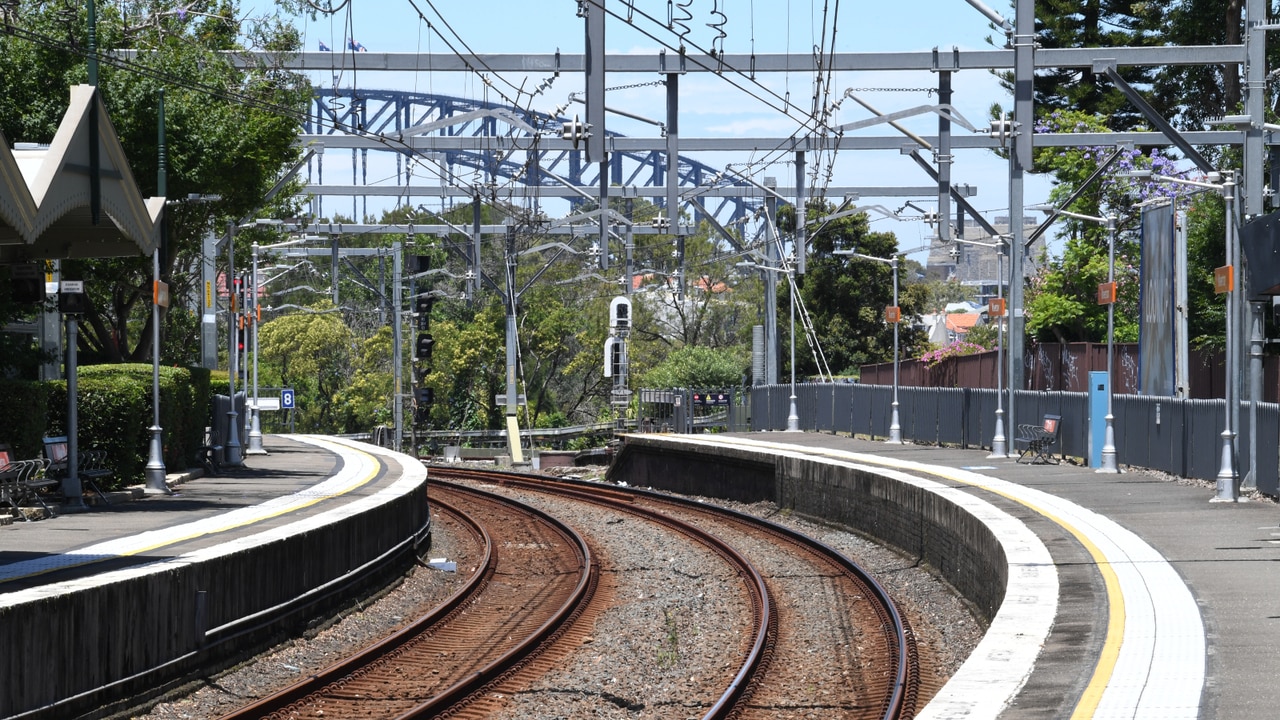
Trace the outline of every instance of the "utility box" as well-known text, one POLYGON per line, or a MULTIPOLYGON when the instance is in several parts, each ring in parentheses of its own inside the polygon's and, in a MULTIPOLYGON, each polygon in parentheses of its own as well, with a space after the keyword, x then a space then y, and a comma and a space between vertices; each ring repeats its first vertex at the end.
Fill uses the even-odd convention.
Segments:
POLYGON ((1089 406, 1089 466, 1095 468, 1101 467, 1101 455, 1105 440, 1106 417, 1108 408, 1109 388, 1109 373, 1102 371, 1090 371, 1089 376, 1089 388, 1088 392, 1089 406))

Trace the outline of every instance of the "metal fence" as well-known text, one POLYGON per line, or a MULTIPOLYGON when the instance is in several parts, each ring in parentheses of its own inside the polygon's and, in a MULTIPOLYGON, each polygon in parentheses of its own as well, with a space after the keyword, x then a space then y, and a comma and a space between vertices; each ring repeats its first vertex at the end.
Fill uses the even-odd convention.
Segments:
MULTIPOLYGON (((1117 459, 1121 464, 1162 471, 1182 477, 1214 480, 1221 464, 1225 401, 1218 399, 1184 399, 1136 395, 1114 395, 1113 406, 1117 459)), ((994 389, 899 387, 899 424, 904 441, 990 449, 995 429, 997 399, 994 389)), ((833 383, 804 383, 795 385, 797 413, 801 430, 851 434, 878 439, 888 438, 893 394, 892 386, 833 383)), ((1278 495, 1280 403, 1241 403, 1236 444, 1237 466, 1245 484, 1269 495, 1278 495), (1257 465, 1256 476, 1250 474, 1253 457, 1257 465), (1252 428, 1258 429, 1255 444, 1252 428)), ((1047 414, 1060 415, 1058 454, 1079 458, 1090 457, 1089 406, 1087 392, 1019 391, 1014 393, 1015 417, 1020 423, 1037 423, 1047 414)), ((742 406, 746 411, 747 426, 727 429, 785 430, 790 412, 790 385, 755 386, 742 406)), ((1004 427, 1010 451, 1014 450, 1015 429, 1004 427)))
MULTIPOLYGON (((642 389, 638 390, 639 414, 635 424, 639 432, 673 432, 682 433, 728 431, 746 431, 749 427, 750 408, 748 396, 736 389, 723 389, 705 390, 679 388, 675 389, 642 389)), ((786 415, 784 410, 783 423, 785 428, 786 415)))

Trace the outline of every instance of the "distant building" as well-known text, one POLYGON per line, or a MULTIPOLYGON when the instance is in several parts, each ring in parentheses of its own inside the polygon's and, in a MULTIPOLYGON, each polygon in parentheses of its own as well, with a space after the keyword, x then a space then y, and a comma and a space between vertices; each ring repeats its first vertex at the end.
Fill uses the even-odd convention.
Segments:
MULTIPOLYGON (((931 249, 926 264, 929 277, 958 282, 963 285, 976 288, 976 302, 983 306, 990 299, 998 296, 999 281, 1008 286, 1009 258, 1004 259, 1004 277, 1000 278, 998 270, 999 264, 994 248, 960 242, 954 242, 945 245, 935 243, 931 249)), ((1024 277, 1034 276, 1040 266, 1045 247, 1043 235, 1025 251, 1023 263, 1024 277)), ((966 226, 959 238, 973 242, 994 244, 994 240, 983 228, 972 224, 966 226)), ((992 223, 998 232, 1007 233, 1009 229, 1009 217, 996 217, 992 223)), ((1038 225, 1037 218, 1024 217, 1025 235, 1038 225)))

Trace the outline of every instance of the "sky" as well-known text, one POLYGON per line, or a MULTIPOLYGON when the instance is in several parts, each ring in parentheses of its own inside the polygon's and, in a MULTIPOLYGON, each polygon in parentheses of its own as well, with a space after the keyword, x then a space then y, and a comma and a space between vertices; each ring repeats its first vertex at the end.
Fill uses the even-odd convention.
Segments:
MULTIPOLYGON (((831 34, 821 29, 834 26, 836 52, 989 50, 988 36, 1004 43, 985 17, 963 0, 904 0, 876 3, 840 3, 830 0, 685 0, 689 14, 687 41, 705 49, 716 45, 729 54, 812 53, 819 47, 831 48, 831 34), (723 39, 709 24, 723 20, 723 39)), ((584 31, 576 0, 323 0, 315 4, 338 10, 301 23, 305 50, 316 51, 322 43, 339 55, 353 41, 371 52, 446 53, 466 47, 477 53, 582 53, 584 31)), ((788 137, 800 123, 713 74, 690 74, 681 79, 681 137, 788 137)), ((679 45, 678 32, 668 28, 668 9, 679 17, 680 4, 654 0, 606 0, 608 9, 620 16, 607 18, 606 49, 609 53, 657 54, 662 42, 679 45)), ((313 82, 322 86, 398 89, 501 100, 478 76, 462 72, 381 73, 315 72, 313 82)), ((838 73, 831 84, 835 98, 849 88, 884 113, 937 102, 933 73, 838 73)), ((832 186, 929 185, 930 179, 914 162, 897 151, 841 151, 832 169, 832 186)), ((1008 213, 1008 162, 985 150, 958 150, 952 170, 953 183, 976 186, 979 194, 970 201, 990 220, 1008 213)), ((1012 100, 988 71, 968 70, 953 74, 953 106, 975 126, 984 127, 993 102, 1010 108, 1012 100)), ((807 74, 760 74, 753 94, 769 97, 766 89, 807 110, 812 104, 812 78, 807 74)), ((608 105, 658 119, 665 114, 663 88, 653 86, 610 91, 608 105)), ((903 251, 928 245, 934 232, 926 223, 874 219, 872 229, 896 232, 903 251)), ((531 103, 534 109, 551 112, 567 103, 569 93, 582 90, 580 73, 565 73, 531 103)), ((608 128, 626 135, 657 137, 656 127, 610 114, 608 128)), ((513 97, 512 85, 534 89, 545 76, 502 75, 492 85, 513 97)), ((1028 175, 1025 198, 1029 205, 1046 202, 1050 186, 1047 179, 1028 175)), ((793 184, 794 168, 787 163, 757 169, 756 181, 774 175, 783 186, 793 184)), ((758 159, 722 153, 690 154, 713 168, 758 159)), ((837 112, 838 124, 871 118, 869 111, 847 99, 837 112)), ((925 136, 936 134, 936 115, 929 114, 902 123, 925 136)), ((644 75, 609 76, 609 87, 658 80, 644 75)), ((902 198, 863 198, 861 202, 900 207, 902 198)), ((932 210, 937 203, 922 197, 915 205, 932 210)), ((893 131, 882 124, 867 134, 886 135, 893 131)), ((1008 5, 993 1, 989 6, 1011 15, 1008 5)), ((969 132, 953 125, 956 135, 969 132)))

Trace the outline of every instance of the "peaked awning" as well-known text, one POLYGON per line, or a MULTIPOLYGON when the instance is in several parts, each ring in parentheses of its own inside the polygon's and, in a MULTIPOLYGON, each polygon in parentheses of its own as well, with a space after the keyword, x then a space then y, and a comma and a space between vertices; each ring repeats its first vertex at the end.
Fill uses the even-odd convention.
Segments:
POLYGON ((47 146, 13 149, 0 134, 0 262, 21 262, 36 259, 52 259, 149 255, 158 247, 164 198, 142 198, 118 137, 102 102, 94 102, 96 88, 86 85, 72 86, 69 107, 52 142, 47 146), (96 142, 99 156, 100 212, 98 224, 92 222, 90 148, 96 142), (92 116, 96 113, 96 134, 92 116))

